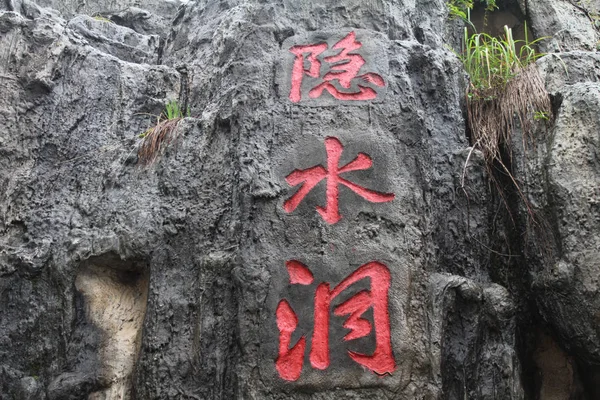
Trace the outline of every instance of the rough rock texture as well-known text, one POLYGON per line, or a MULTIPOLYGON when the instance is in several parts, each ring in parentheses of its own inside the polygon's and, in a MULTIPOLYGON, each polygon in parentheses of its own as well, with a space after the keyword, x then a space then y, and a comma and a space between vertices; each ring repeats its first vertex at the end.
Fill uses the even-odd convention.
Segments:
MULTIPOLYGON (((182 2, 178 0, 133 0, 129 1, 125 0, 106 0, 96 1, 62 0, 39 0, 32 3, 55 10, 68 19, 79 14, 91 15, 90 16, 102 15, 106 16, 115 13, 123 12, 129 9, 138 9, 142 6, 146 14, 153 15, 162 20, 168 20, 173 18, 182 2)), ((20 11, 20 7, 27 7, 31 0, 3 0, 6 8, 12 11, 20 11)))
POLYGON ((542 138, 537 150, 528 160, 523 176, 531 198, 539 211, 539 227, 532 230, 531 246, 528 255, 532 276, 532 290, 541 316, 559 338, 561 344, 574 359, 579 367, 581 376, 589 391, 591 399, 600 396, 600 340, 598 304, 599 280, 600 201, 599 136, 600 86, 597 72, 598 55, 580 52, 561 54, 562 61, 555 56, 548 56, 539 63, 546 76, 547 86, 556 98, 557 117, 554 125, 542 138))
POLYGON ((444 44, 457 44, 443 1, 198 1, 182 5, 166 2, 39 2, 45 9, 27 0, 9 0, 0 5, 0 52, 0 257, 0 398, 14 399, 594 399, 600 397, 599 235, 600 62, 597 55, 582 50, 595 48, 596 31, 558 12, 571 3, 535 1, 525 11, 537 36, 553 24, 565 24, 564 36, 556 36, 557 50, 580 50, 542 58, 539 64, 555 103, 558 118, 547 133, 540 130, 536 149, 527 153, 527 162, 515 160, 515 173, 537 212, 540 229, 532 228, 510 184, 505 202, 490 187, 480 154, 470 151, 463 116, 465 79, 459 61, 444 44), (292 345, 304 335, 312 346, 314 290, 319 282, 339 283, 360 266, 375 259, 386 265, 390 272, 389 315, 395 371, 380 377, 348 358, 347 350, 372 353, 373 337, 343 343, 343 318, 331 317, 331 365, 323 371, 311 367, 307 354, 298 381, 282 380, 275 367, 280 341, 275 311, 283 298, 289 301, 300 320, 292 345), (363 43, 367 65, 387 84, 377 100, 338 104, 330 97, 289 101, 290 47, 316 40, 332 46, 353 31, 363 43), (337 137, 343 146, 341 166, 363 151, 374 160, 371 168, 344 176, 356 184, 395 196, 394 201, 374 204, 344 187, 339 193, 341 221, 329 225, 314 208, 325 205, 326 186, 320 182, 293 212, 285 212, 284 203, 295 191, 284 178, 293 171, 326 163, 325 141, 337 137), (140 137, 171 98, 192 111, 177 127, 155 166, 142 167, 136 163, 140 137), (315 282, 311 287, 290 286, 285 261, 300 260, 313 271, 315 282), (114 22, 89 18, 97 12, 114 22))
POLYGON ((593 1, 572 2, 560 0, 556 1, 534 0, 526 2, 527 6, 526 13, 531 19, 531 23, 537 37, 549 37, 541 45, 541 51, 548 52, 567 52, 573 50, 596 50, 597 43, 600 38, 594 24, 594 14, 590 15, 588 10, 593 1))
MULTIPOLYGON (((598 135, 600 104, 600 61, 596 52, 579 51, 583 48, 595 48, 596 42, 581 46, 570 41, 576 35, 566 28, 567 36, 558 36, 562 53, 547 55, 537 62, 553 100, 557 120, 550 126, 536 135, 537 145, 534 151, 527 154, 526 164, 518 167, 519 176, 537 213, 536 222, 530 226, 525 253, 531 280, 531 293, 544 326, 551 332, 562 349, 568 356, 567 364, 572 372, 562 375, 573 376, 570 382, 570 398, 598 398, 600 394, 600 357, 600 326, 598 297, 600 221, 600 168, 599 157, 600 139, 598 135)), ((576 23, 578 17, 562 18, 563 23, 582 30, 597 29, 598 4, 592 1, 578 3, 576 12, 587 16, 576 23)), ((539 31, 545 29, 533 23, 533 28, 539 31)))
POLYGON ((112 55, 122 60, 139 64, 142 63, 155 64, 158 60, 158 48, 160 40, 158 36, 154 35, 149 36, 140 34, 130 29, 111 23, 96 20, 87 16, 78 16, 69 21, 66 27, 74 32, 79 34, 93 47, 104 53, 112 55))

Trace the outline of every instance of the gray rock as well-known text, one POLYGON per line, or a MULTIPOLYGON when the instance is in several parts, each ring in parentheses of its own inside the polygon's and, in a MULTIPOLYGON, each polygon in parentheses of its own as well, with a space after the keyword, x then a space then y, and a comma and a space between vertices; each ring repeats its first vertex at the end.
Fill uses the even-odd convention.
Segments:
POLYGON ((433 325, 434 329, 430 338, 437 348, 434 353, 441 364, 436 364, 434 370, 439 382, 444 389, 443 398, 458 399, 462 397, 482 399, 498 397, 503 398, 524 398, 525 394, 521 380, 521 362, 513 343, 517 340, 515 326, 517 322, 515 305, 505 287, 494 284, 484 286, 463 277, 447 274, 434 274, 431 278, 432 318, 437 321, 446 321, 441 325, 433 325))
MULTIPOLYGON (((290 1, 275 2, 199 1, 180 7, 162 2, 136 3, 18 2, 13 0, 0 11, 0 286, 0 398, 78 399, 82 398, 231 399, 535 399, 555 385, 557 393, 596 398, 600 343, 598 321, 598 108, 600 103, 595 56, 580 51, 539 60, 558 111, 557 121, 525 163, 515 161, 515 171, 539 213, 549 221, 548 236, 522 235, 528 226, 509 188, 507 206, 491 189, 480 152, 469 147, 464 125, 464 73, 456 55, 444 46, 456 41, 443 35, 456 27, 447 22, 444 2, 290 1), (192 116, 181 120, 152 166, 137 164, 140 137, 173 98, 192 116), (277 357, 304 342, 299 376, 282 374, 277 357), (298 186, 293 177, 314 166, 307 179, 321 179, 297 205, 289 206, 298 186), (326 342, 316 335, 315 310, 330 317, 325 325, 329 348, 314 358, 310 352, 326 342), (296 51, 301 45, 320 45, 322 69, 312 70, 307 51, 296 51), (331 170, 337 153, 346 170, 337 196, 331 170), (343 85, 336 73, 355 67, 360 78, 343 85), (283 323, 278 311, 286 301, 298 321, 283 323), (386 353, 370 366, 356 356, 386 353), (300 101, 289 98, 297 79, 300 101), (98 12, 118 24, 89 18, 98 12), (567 367, 560 369, 548 360, 555 356, 567 367), (282 338, 292 324, 289 345, 282 338), (549 253, 538 246, 549 238, 549 253), (366 97, 349 101, 357 91, 366 97), (567 370, 559 381, 551 377, 567 370)), ((546 24, 556 26, 559 4, 545 12, 539 2, 529 6, 537 33, 546 24)), ((563 43, 584 48, 595 38, 585 30, 576 32, 570 23, 563 43)))
POLYGON ((547 39, 540 42, 539 47, 541 52, 567 52, 577 50, 584 50, 591 51, 596 49, 599 38, 594 21, 586 10, 572 2, 560 0, 535 0, 526 2, 526 9, 522 12, 530 17, 531 27, 537 37, 547 37, 547 39))
POLYGON ((117 24, 123 26, 130 28, 139 33, 150 35, 166 35, 170 26, 170 21, 165 18, 164 16, 151 13, 147 10, 135 7, 129 7, 127 9, 112 13, 105 13, 109 18, 117 24))
POLYGON ((41 396, 41 388, 37 378, 29 376, 30 377, 25 377, 20 380, 20 386, 18 390, 17 397, 18 400, 30 400, 39 399, 41 396))
MULTIPOLYGON (((85 304, 77 304, 73 283, 79 262, 98 253, 116 251, 125 258, 137 257, 138 250, 131 247, 129 240, 116 240, 123 231, 133 230, 135 236, 146 242, 144 231, 137 228, 97 229, 88 225, 87 218, 93 214, 98 195, 128 169, 129 155, 134 153, 138 134, 145 130, 153 120, 148 114, 159 114, 168 98, 177 98, 180 84, 179 74, 169 67, 130 63, 94 49, 69 29, 62 20, 40 18, 31 20, 12 12, 0 13, 2 49, 1 84, 3 93, 1 118, 4 129, 1 144, 3 174, 0 183, 3 192, 0 253, 2 277, 1 288, 2 300, 0 390, 1 398, 12 398, 12 393, 17 393, 21 376, 37 376, 43 393, 48 393, 51 398, 79 398, 102 384, 98 345, 102 338, 85 321, 85 304), (48 202, 46 189, 57 189, 56 178, 80 173, 88 178, 71 180, 75 186, 65 187, 55 200, 48 202), (50 157, 46 166, 24 160, 34 153, 50 157), (39 223, 31 225, 23 207, 35 209, 39 223), (80 206, 63 208, 74 196, 81 199, 80 206), (44 143, 32 144, 37 134, 44 138, 44 143), (68 150, 75 141, 82 152, 68 150), (100 156, 105 160, 100 168, 95 162, 100 156), (80 184, 92 186, 94 190, 83 189, 80 184)), ((139 196, 129 206, 128 219, 150 227, 136 205, 144 200, 139 196)))
MULTIPOLYGON (((91 16, 109 14, 120 12, 130 7, 142 7, 146 10, 152 13, 167 19, 174 17, 179 7, 183 2, 179 0, 117 0, 84 1, 76 0, 35 0, 35 3, 43 7, 55 9, 66 17, 72 17, 79 14, 85 14, 91 16)), ((14 2, 20 0, 10 0, 14 2)))
POLYGON ((83 36, 91 46, 105 53, 110 54, 124 61, 139 63, 145 63, 152 64, 158 62, 158 57, 159 37, 155 35, 149 36, 140 34, 131 29, 108 22, 97 20, 84 15, 73 18, 66 27, 83 36))
POLYGON ((596 82, 600 81, 600 54, 595 52, 574 51, 555 54, 550 54, 543 57, 537 61, 538 68, 543 77, 548 91, 554 95, 560 95, 564 86, 580 82, 596 82))
POLYGON ((600 85, 596 82, 568 82, 578 80, 577 76, 570 78, 562 87, 557 84, 563 73, 559 70, 554 80, 556 96, 560 97, 557 119, 551 133, 544 141, 540 151, 529 160, 527 183, 533 201, 538 205, 540 229, 536 230, 530 253, 533 290, 541 315, 557 334, 561 345, 576 359, 581 368, 582 378, 593 398, 600 393, 598 383, 600 349, 599 322, 597 317, 600 267, 599 260, 600 230, 599 193, 600 170, 598 166, 600 94, 600 85))

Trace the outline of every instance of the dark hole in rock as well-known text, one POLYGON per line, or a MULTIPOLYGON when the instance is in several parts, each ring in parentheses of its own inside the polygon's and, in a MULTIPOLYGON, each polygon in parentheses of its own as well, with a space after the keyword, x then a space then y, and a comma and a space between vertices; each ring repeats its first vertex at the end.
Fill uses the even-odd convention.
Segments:
MULTIPOLYGON (((525 32, 526 22, 526 18, 521 11, 517 1, 497 1, 498 9, 491 11, 485 11, 485 3, 481 2, 475 2, 474 8, 471 12, 471 20, 477 33, 486 33, 495 37, 504 37, 505 33, 504 26, 511 28, 513 37, 516 41, 524 41, 526 37, 525 32)), ((527 38, 529 42, 533 41, 535 38, 533 33, 527 23, 527 38)), ((523 43, 517 43, 517 52, 519 52, 523 43)))
POLYGON ((533 355, 533 360, 538 371, 536 378, 537 395, 536 399, 547 400, 560 400, 585 399, 583 387, 578 373, 576 364, 572 358, 559 347, 552 337, 541 331, 537 331, 537 345, 533 355))

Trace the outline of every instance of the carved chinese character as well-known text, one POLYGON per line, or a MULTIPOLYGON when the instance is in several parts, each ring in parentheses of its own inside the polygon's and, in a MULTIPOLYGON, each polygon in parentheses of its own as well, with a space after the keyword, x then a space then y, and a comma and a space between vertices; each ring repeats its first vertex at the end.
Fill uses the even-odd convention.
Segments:
POLYGON ((324 62, 330 64, 329 71, 321 77, 321 69, 322 63, 319 57, 329 48, 326 43, 293 46, 289 49, 295 56, 291 78, 291 89, 289 97, 292 102, 299 102, 302 97, 302 84, 304 75, 314 78, 321 78, 321 83, 311 89, 308 94, 310 98, 314 99, 320 97, 324 90, 328 92, 337 100, 371 100, 377 98, 377 93, 372 86, 382 87, 386 84, 380 75, 370 72, 358 75, 365 62, 364 58, 355 52, 363 46, 357 41, 355 32, 351 32, 331 48, 339 52, 335 55, 322 58, 324 62))
POLYGON ((296 169, 285 178, 290 186, 302 185, 297 192, 284 202, 283 209, 289 213, 295 210, 307 194, 323 179, 327 179, 326 194, 326 207, 317 206, 316 209, 327 223, 332 224, 338 222, 341 218, 339 211, 339 185, 342 184, 367 200, 375 203, 392 201, 396 195, 389 193, 382 193, 364 188, 341 177, 340 174, 347 172, 359 170, 366 170, 372 166, 372 160, 367 154, 359 153, 355 159, 339 168, 339 161, 343 151, 343 146, 337 138, 329 137, 324 140, 327 156, 327 168, 320 165, 302 170, 296 169))
MULTIPOLYGON (((349 356, 357 363, 380 375, 393 373, 396 366, 391 346, 391 332, 388 307, 388 293, 391 282, 391 276, 388 268, 382 263, 374 261, 361 266, 331 290, 329 284, 324 282, 318 285, 314 298, 314 327, 311 341, 310 362, 313 368, 323 370, 330 365, 329 349, 330 311, 332 302, 344 291, 354 284, 364 279, 370 279, 370 290, 362 290, 334 308, 333 313, 338 316, 349 315, 342 327, 349 329, 343 340, 348 341, 364 337, 374 331, 376 345, 373 354, 369 355, 348 351, 349 356), (373 323, 361 317, 369 308, 373 308, 373 323)), ((302 336, 290 349, 291 337, 298 325, 297 315, 286 300, 281 300, 276 311, 277 324, 279 331, 279 355, 275 363, 280 377, 289 381, 294 381, 300 378, 306 347, 306 337, 302 336)), ((286 262, 291 284, 312 285, 313 275, 307 267, 296 260, 286 262)))

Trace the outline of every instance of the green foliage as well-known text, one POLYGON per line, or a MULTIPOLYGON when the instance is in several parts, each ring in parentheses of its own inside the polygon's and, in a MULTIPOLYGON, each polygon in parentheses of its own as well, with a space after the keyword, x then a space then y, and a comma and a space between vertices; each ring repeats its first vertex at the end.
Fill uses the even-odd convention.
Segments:
POLYGON ((95 15, 94 17, 93 15, 93 19, 95 19, 95 20, 107 23, 114 23, 114 22, 107 18, 103 16, 99 15, 95 15))
POLYGON ((176 135, 176 130, 179 123, 185 116, 190 117, 190 109, 187 107, 185 114, 178 102, 172 99, 168 101, 162 113, 156 116, 156 123, 138 136, 143 140, 138 150, 138 162, 147 166, 152 165, 157 159, 162 150, 173 141, 176 135))
POLYGON ((185 115, 183 111, 177 100, 172 99, 167 102, 164 109, 156 118, 156 122, 154 126, 148 129, 142 133, 137 136, 140 138, 144 138, 157 126, 161 124, 161 122, 177 120, 187 117, 191 116, 190 108, 188 106, 185 115))
POLYGON ((531 217, 535 216, 530 204, 510 170, 510 162, 506 162, 505 154, 507 150, 510 158, 513 131, 517 128, 522 131, 524 145, 532 136, 532 127, 531 120, 549 123, 553 118, 550 99, 543 80, 533 62, 544 54, 536 53, 535 44, 545 38, 529 41, 525 27, 525 40, 514 41, 511 28, 504 26, 504 37, 493 37, 484 33, 470 35, 465 27, 463 52, 458 55, 469 75, 469 85, 467 89, 467 119, 473 147, 481 151, 488 171, 488 176, 494 181, 500 195, 506 203, 503 184, 497 180, 498 173, 510 179, 526 207, 531 217))
POLYGON ((165 107, 165 109, 163 112, 164 117, 168 120, 172 120, 178 118, 190 117, 190 110, 188 106, 185 115, 179 104, 176 100, 169 100, 165 107))
MULTIPOLYGON (((469 14, 471 9, 475 6, 473 0, 449 0, 446 4, 449 11, 449 15, 451 19, 459 18, 466 22, 470 24, 469 14)), ((482 3, 485 3, 485 11, 492 11, 499 8, 498 7, 495 0, 481 0, 482 3)))
POLYGON ((459 18, 463 20, 469 20, 469 15, 468 17, 469 12, 473 7, 473 0, 451 0, 446 3, 448 8, 450 17, 452 19, 459 18))
MULTIPOLYGON (((462 179, 463 191, 467 166, 472 152, 476 149, 482 153, 489 179, 493 182, 510 213, 505 192, 506 186, 504 181, 508 179, 512 183, 533 221, 537 221, 532 206, 523 192, 512 172, 512 140, 515 129, 521 129, 524 149, 526 150, 528 143, 534 143, 532 123, 540 121, 550 124, 554 118, 549 94, 546 90, 545 84, 534 62, 545 54, 536 52, 536 44, 544 38, 529 41, 525 24, 525 40, 514 40, 511 29, 504 25, 504 37, 494 37, 485 33, 478 33, 470 20, 470 11, 473 7, 473 0, 448 0, 450 18, 459 17, 472 29, 465 28, 461 54, 457 54, 469 76, 469 81, 466 93, 467 122, 472 147, 465 163, 462 179)), ((497 8, 495 0, 484 0, 486 4, 486 12, 484 16, 484 27, 486 26, 487 14, 497 8)))
POLYGON ((550 117, 548 112, 544 111, 535 111, 534 114, 534 120, 537 121, 543 120, 544 121, 549 121, 550 117))
POLYGON ((462 54, 458 54, 470 79, 470 87, 469 94, 471 99, 486 99, 498 89, 501 89, 525 67, 543 55, 535 51, 535 44, 544 38, 540 38, 530 42, 527 37, 527 28, 525 24, 525 40, 514 40, 511 29, 504 26, 505 36, 500 38, 493 37, 485 33, 469 34, 468 29, 464 29, 464 41, 462 54))

